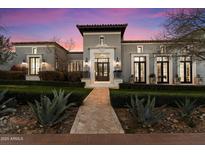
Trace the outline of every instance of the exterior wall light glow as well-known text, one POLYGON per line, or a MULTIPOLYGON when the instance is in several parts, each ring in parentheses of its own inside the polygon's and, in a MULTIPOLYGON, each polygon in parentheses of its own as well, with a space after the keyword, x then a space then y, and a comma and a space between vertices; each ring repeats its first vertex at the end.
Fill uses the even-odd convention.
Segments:
POLYGON ((45 59, 42 59, 42 63, 44 66, 46 62, 45 59))
POLYGON ((116 65, 119 66, 119 61, 118 56, 116 60, 116 65))
POLYGON ((88 65, 88 58, 86 57, 85 61, 85 65, 88 65))
POLYGON ((25 58, 22 62, 22 66, 23 65, 27 64, 25 58))

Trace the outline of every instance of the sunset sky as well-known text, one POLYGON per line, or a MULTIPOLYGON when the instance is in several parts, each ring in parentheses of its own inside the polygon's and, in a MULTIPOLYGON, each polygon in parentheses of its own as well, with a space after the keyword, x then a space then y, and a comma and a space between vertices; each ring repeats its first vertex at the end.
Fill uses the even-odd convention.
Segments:
POLYGON ((54 37, 60 38, 62 42, 68 40, 71 38, 75 41, 75 50, 82 50, 82 37, 80 33, 76 27, 76 24, 119 24, 128 23, 124 38, 127 40, 140 39, 153 39, 162 28, 163 21, 165 20, 165 14, 169 9, 0 9, 0 25, 6 26, 6 35, 10 36, 12 41, 47 41, 54 37))

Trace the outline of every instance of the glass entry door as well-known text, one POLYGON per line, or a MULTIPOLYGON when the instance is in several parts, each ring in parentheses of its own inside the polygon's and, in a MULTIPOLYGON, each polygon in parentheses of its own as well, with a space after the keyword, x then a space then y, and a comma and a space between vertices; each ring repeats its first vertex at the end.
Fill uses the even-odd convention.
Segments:
POLYGON ((110 71, 109 66, 109 58, 96 58, 95 61, 95 80, 98 81, 109 81, 109 74, 110 73, 109 69, 110 71))
POLYGON ((40 58, 38 57, 30 57, 29 60, 29 75, 37 75, 39 73, 40 67, 40 58))
POLYGON ((134 72, 135 82, 140 83, 146 83, 146 57, 144 56, 137 56, 139 57, 135 57, 134 60, 134 72))
POLYGON ((169 81, 169 58, 165 56, 163 57, 157 57, 157 82, 160 83, 168 83, 169 81))

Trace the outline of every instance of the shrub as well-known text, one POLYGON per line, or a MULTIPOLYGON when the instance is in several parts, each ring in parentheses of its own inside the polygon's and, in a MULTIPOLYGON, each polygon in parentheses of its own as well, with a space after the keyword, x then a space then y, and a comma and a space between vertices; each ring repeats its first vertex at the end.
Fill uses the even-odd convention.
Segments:
POLYGON ((63 87, 84 87, 85 85, 85 83, 83 82, 74 82, 58 81, 29 81, 27 80, 23 81, 17 80, 0 80, 1 85, 29 85, 44 86, 48 86, 63 87))
POLYGON ((68 72, 67 75, 67 80, 70 82, 80 82, 83 76, 83 72, 77 71, 75 72, 68 72))
POLYGON ((190 117, 192 113, 196 110, 196 106, 195 102, 196 104, 196 99, 192 101, 191 100, 190 98, 185 97, 185 100, 184 101, 180 100, 180 99, 176 101, 176 104, 180 110, 180 113, 183 118, 186 117, 190 117))
POLYGON ((63 121, 68 115, 65 111, 69 108, 75 104, 73 103, 68 102, 68 98, 70 97, 71 93, 70 93, 65 96, 64 95, 64 91, 60 90, 58 93, 55 89, 53 92, 53 97, 52 101, 49 97, 45 96, 42 96, 40 101, 35 100, 35 104, 29 103, 29 105, 31 108, 39 123, 42 125, 47 127, 52 126, 63 121))
POLYGON ((145 100, 144 98, 141 99, 140 100, 136 94, 134 97, 131 97, 131 102, 132 103, 128 104, 129 110, 131 114, 135 119, 138 123, 142 124, 142 126, 150 126, 159 122, 161 119, 163 115, 161 111, 159 109, 155 108, 155 97, 153 97, 152 101, 149 95, 146 104, 144 104, 145 100))
POLYGON ((205 86, 203 85, 181 85, 183 84, 177 85, 170 85, 156 84, 152 85, 154 84, 136 84, 138 83, 133 84, 129 83, 120 83, 119 85, 120 89, 128 89, 145 90, 151 90, 155 91, 162 90, 174 90, 172 91, 179 90, 194 90, 198 91, 205 90, 205 86))
MULTIPOLYGON (((113 107, 118 108, 126 107, 126 104, 129 103, 130 103, 130 98, 135 92, 136 91, 128 90, 111 90, 110 92, 110 96, 111 102, 113 107)), ((173 94, 174 95, 163 95, 159 93, 153 94, 150 95, 153 97, 155 97, 156 103, 155 105, 158 107, 165 105, 174 107, 178 107, 177 106, 175 102, 176 99, 183 99, 187 94, 181 96, 179 95, 177 96, 173 94)), ((189 97, 193 99, 197 98, 197 101, 195 103, 196 106, 200 105, 204 105, 205 101, 205 97, 203 96, 191 96, 193 97, 189 97)), ((138 96, 141 97, 147 97, 147 94, 143 94, 139 93, 138 96)))
POLYGON ((26 74, 26 72, 20 71, 4 71, 0 70, 0 79, 11 80, 25 80, 26 74))
POLYGON ((39 74, 39 76, 41 80, 52 81, 64 81, 65 79, 64 73, 63 72, 53 71, 40 71, 39 74))
POLYGON ((0 116, 6 115, 7 114, 12 113, 16 111, 16 109, 9 106, 16 104, 16 102, 15 98, 10 98, 7 100, 5 100, 5 95, 7 92, 7 90, 5 90, 1 92, 0 95, 0 116))
POLYGON ((22 67, 21 64, 15 64, 17 65, 13 65, 10 70, 11 71, 21 71, 26 73, 27 72, 27 68, 26 67, 22 67))

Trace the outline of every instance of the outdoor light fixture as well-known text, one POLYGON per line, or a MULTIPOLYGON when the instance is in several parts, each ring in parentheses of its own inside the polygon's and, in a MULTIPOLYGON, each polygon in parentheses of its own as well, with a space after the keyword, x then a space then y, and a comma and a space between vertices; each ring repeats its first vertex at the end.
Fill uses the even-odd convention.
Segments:
POLYGON ((85 61, 85 65, 88 65, 88 58, 86 57, 85 61))
POLYGON ((117 56, 116 61, 116 65, 119 65, 119 60, 117 56))
POLYGON ((44 65, 46 61, 44 60, 46 59, 42 59, 42 64, 44 65))
POLYGON ((22 65, 25 65, 26 64, 26 60, 25 59, 22 61, 22 65))

